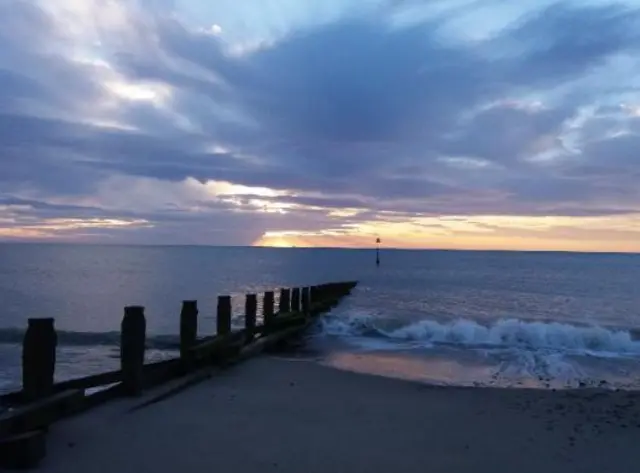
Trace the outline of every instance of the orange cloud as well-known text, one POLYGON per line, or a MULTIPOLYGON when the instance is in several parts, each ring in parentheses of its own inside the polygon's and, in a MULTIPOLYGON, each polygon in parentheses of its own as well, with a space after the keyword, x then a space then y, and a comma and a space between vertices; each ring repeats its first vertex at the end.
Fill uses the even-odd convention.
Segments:
POLYGON ((420 218, 405 222, 366 222, 359 225, 346 225, 319 232, 268 232, 255 242, 255 246, 306 247, 334 247, 361 248, 374 247, 376 238, 381 237, 383 247, 394 248, 426 248, 494 250, 532 250, 565 251, 640 252, 640 216, 596 217, 585 218, 573 217, 510 217, 496 216, 476 217, 420 218))

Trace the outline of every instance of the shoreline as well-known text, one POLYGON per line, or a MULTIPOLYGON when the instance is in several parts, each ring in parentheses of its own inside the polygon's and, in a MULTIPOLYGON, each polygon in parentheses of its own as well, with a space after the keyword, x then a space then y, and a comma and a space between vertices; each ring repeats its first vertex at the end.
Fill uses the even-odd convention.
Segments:
MULTIPOLYGON (((443 351, 407 349, 365 349, 355 346, 344 340, 333 340, 329 342, 312 336, 305 341, 305 346, 297 346, 282 358, 312 362, 325 366, 358 374, 387 377, 391 379, 411 381, 434 387, 468 387, 485 388, 555 390, 562 391, 602 389, 606 391, 640 391, 640 378, 632 376, 629 365, 625 376, 617 375, 610 368, 611 358, 590 358, 589 362, 593 369, 598 369, 601 373, 567 378, 535 375, 531 373, 518 376, 500 374, 496 371, 497 365, 478 357, 473 350, 451 350, 443 351)), ((97 356, 73 354, 76 358, 62 356, 56 374, 56 383, 119 368, 119 361, 113 357, 102 358, 98 367, 91 364, 76 366, 78 356, 92 360, 97 356)), ((0 407, 3 407, 2 396, 20 390, 20 373, 19 352, 20 348, 17 344, 14 348, 16 361, 11 371, 7 371, 0 380, 0 407)), ((150 357, 149 361, 174 358, 177 354, 158 351, 159 355, 150 357)), ((635 363, 635 359, 616 359, 615 363, 619 368, 624 362, 635 363)), ((579 363, 584 360, 579 358, 573 361, 579 363)))
POLYGON ((623 473, 636 471, 635 461, 640 425, 640 392, 588 389, 551 391, 535 389, 433 386, 418 382, 340 370, 303 358, 266 357, 254 359, 208 379, 173 397, 131 413, 127 409, 144 400, 122 400, 57 424, 51 429, 49 454, 38 471, 48 472, 89 471, 104 473, 199 471, 210 468, 220 472, 324 472, 328 471, 486 473, 499 471, 582 473, 612 471, 623 473))
POLYGON ((379 375, 396 379, 402 379, 437 386, 493 387, 507 389, 527 388, 545 390, 603 389, 610 390, 640 391, 640 359, 635 357, 604 357, 563 354, 561 359, 552 360, 560 370, 555 372, 544 364, 549 354, 541 354, 537 365, 523 367, 520 360, 509 355, 499 358, 491 351, 477 350, 463 346, 446 346, 423 348, 368 348, 329 336, 309 339, 309 355, 304 352, 300 356, 311 358, 323 365, 363 374, 379 375))

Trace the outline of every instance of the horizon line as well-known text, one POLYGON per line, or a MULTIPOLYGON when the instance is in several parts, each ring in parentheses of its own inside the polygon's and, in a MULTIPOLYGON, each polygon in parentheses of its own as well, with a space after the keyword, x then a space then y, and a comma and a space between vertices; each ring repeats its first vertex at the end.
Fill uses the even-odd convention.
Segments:
MULTIPOLYGON (((278 250, 340 250, 369 251, 376 250, 376 246, 366 247, 331 246, 292 246, 286 247, 262 245, 224 245, 189 243, 131 243, 109 242, 80 242, 58 241, 14 240, 0 240, 0 244, 9 245, 32 245, 87 246, 144 247, 191 247, 214 248, 247 248, 278 250)), ((522 249, 494 249, 472 248, 448 248, 426 247, 422 248, 408 247, 389 247, 381 246, 379 250, 403 251, 461 252, 526 253, 549 253, 572 254, 615 255, 640 255, 639 251, 609 251, 595 250, 591 251, 579 250, 522 249)))

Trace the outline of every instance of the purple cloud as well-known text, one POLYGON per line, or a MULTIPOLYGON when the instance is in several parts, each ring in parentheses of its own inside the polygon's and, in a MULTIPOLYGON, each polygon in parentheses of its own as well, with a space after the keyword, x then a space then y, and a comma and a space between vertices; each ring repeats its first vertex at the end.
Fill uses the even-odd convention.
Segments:
POLYGON ((21 2, 5 2, 0 8, 8 26, 0 34, 4 47, 0 55, 0 204, 14 209, 11 214, 17 227, 16 206, 35 218, 67 217, 140 218, 151 225, 119 231, 119 237, 182 241, 188 228, 198 228, 212 243, 231 241, 251 242, 268 230, 318 227, 318 207, 325 209, 320 220, 328 228, 338 220, 328 213, 344 206, 361 209, 348 223, 376 218, 377 212, 390 211, 403 215, 610 215, 640 212, 640 161, 635 157, 640 131, 638 117, 611 104, 634 96, 633 78, 620 82, 612 71, 639 51, 639 10, 624 4, 579 7, 559 4, 535 11, 489 37, 477 40, 453 39, 442 34, 439 17, 407 26, 392 25, 381 12, 302 27, 252 50, 232 54, 223 36, 207 33, 153 5, 143 12, 123 3, 124 27, 137 41, 128 43, 109 30, 78 56, 74 40, 50 10, 21 2), (216 181, 283 191, 277 195, 253 195, 239 191, 235 200, 216 194, 206 183, 216 181), (114 179, 139 184, 131 191, 132 209, 123 208, 110 184, 114 179), (176 191, 175 208, 148 203, 163 193, 148 186, 176 191), (257 213, 260 202, 289 204, 285 214, 257 213), (138 206, 137 195, 143 191, 146 206, 138 206))

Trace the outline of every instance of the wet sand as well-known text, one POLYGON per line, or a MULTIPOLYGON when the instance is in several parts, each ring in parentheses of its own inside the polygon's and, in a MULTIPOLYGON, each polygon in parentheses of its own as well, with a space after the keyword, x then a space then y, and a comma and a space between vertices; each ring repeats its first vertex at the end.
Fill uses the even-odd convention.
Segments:
POLYGON ((637 453, 640 443, 640 395, 636 393, 590 390, 568 391, 435 387, 413 382, 342 371, 305 360, 296 361, 273 358, 258 358, 215 376, 171 398, 133 412, 127 410, 138 401, 122 400, 53 426, 49 436, 49 453, 39 471, 50 472, 134 473, 195 472, 347 472, 494 473, 498 472, 539 473, 637 472, 640 467, 637 453))

